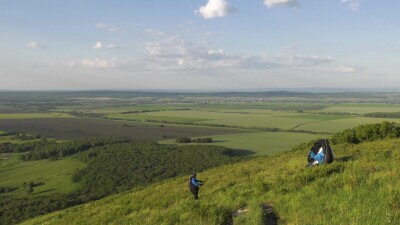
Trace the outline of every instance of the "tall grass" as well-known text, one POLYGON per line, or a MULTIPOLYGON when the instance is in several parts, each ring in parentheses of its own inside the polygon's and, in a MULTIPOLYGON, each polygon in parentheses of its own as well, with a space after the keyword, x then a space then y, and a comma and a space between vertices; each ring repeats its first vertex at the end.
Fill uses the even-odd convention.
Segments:
POLYGON ((400 140, 386 140, 356 145, 347 145, 333 146, 336 158, 334 163, 311 168, 305 167, 308 149, 297 150, 270 157, 261 157, 248 161, 216 168, 198 174, 198 178, 206 181, 200 192, 200 201, 194 200, 187 188, 187 177, 183 177, 164 181, 144 188, 140 188, 83 205, 30 220, 24 224, 174 224, 230 224, 231 220, 236 224, 262 224, 265 214, 259 204, 266 203, 273 205, 273 213, 279 217, 279 224, 400 224, 400 172, 398 166, 400 158, 400 140), (238 217, 232 218, 232 211, 245 207, 249 210, 238 217))

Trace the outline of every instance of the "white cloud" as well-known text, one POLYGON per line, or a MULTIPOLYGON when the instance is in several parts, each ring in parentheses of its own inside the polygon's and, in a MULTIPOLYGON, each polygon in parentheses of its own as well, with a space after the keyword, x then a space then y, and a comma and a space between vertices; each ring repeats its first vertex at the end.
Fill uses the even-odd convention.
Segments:
POLYGON ((162 31, 157 30, 153 29, 148 29, 144 32, 146 32, 146 34, 153 36, 162 36, 166 34, 162 31))
POLYGON ((103 23, 98 23, 95 25, 96 29, 102 30, 106 30, 110 32, 124 32, 124 29, 113 24, 103 23))
POLYGON ((106 45, 105 48, 110 49, 117 48, 117 46, 111 43, 111 44, 106 45))
POLYGON ((197 46, 190 44, 181 38, 177 36, 172 36, 160 41, 150 42, 149 42, 143 45, 147 53, 150 55, 166 58, 169 58, 184 55, 193 54, 197 54, 198 50, 197 51, 197 46))
POLYGON ((113 43, 106 45, 105 46, 102 42, 98 41, 93 47, 92 45, 92 48, 97 49, 104 49, 102 48, 109 49, 116 48, 116 45, 112 44, 113 43))
POLYGON ((218 69, 224 68, 254 70, 261 70, 273 68, 278 69, 301 67, 314 67, 331 63, 335 60, 330 56, 310 55, 305 55, 288 53, 273 55, 260 54, 256 55, 233 54, 229 54, 223 49, 210 49, 204 46, 190 43, 179 37, 171 37, 164 40, 156 42, 149 42, 143 46, 149 57, 142 60, 147 67, 156 70, 180 70, 184 69, 191 70, 218 69))
POLYGON ((183 66, 185 61, 182 59, 177 59, 177 62, 179 66, 183 66))
POLYGON ((296 55, 289 55, 283 57, 284 62, 285 62, 291 65, 300 66, 315 66, 332 62, 333 60, 333 58, 329 56, 328 57, 324 57, 316 55, 312 56, 296 55))
POLYGON ((360 6, 360 0, 341 0, 340 2, 343 4, 347 4, 353 11, 358 11, 360 6))
POLYGON ((348 65, 349 66, 344 66, 339 68, 337 71, 337 72, 344 73, 353 73, 358 72, 358 68, 356 66, 348 65))
POLYGON ((219 49, 217 50, 209 50, 208 53, 210 55, 225 55, 225 51, 223 49, 219 49))
POLYGON ((81 61, 81 65, 85 67, 92 68, 113 68, 117 66, 117 59, 115 58, 110 59, 112 60, 107 60, 96 58, 94 59, 84 59, 81 61))
POLYGON ((148 54, 153 55, 161 55, 162 49, 161 44, 159 43, 147 43, 145 46, 145 48, 148 53, 148 54))
POLYGON ((102 42, 96 42, 96 44, 91 48, 98 49, 102 49, 103 47, 103 46, 102 42))
POLYGON ((38 42, 32 41, 31 42, 25 43, 25 46, 29 48, 35 49, 36 48, 47 48, 47 46, 40 44, 36 43, 38 42))
POLYGON ((267 7, 271 8, 272 7, 277 7, 281 6, 286 7, 298 7, 299 5, 298 1, 296 0, 265 0, 264 3, 267 7))
POLYGON ((227 0, 208 0, 208 2, 205 6, 201 6, 198 10, 194 10, 196 14, 200 14, 203 18, 207 19, 211 19, 219 17, 223 17, 235 11, 233 7, 228 4, 227 0))

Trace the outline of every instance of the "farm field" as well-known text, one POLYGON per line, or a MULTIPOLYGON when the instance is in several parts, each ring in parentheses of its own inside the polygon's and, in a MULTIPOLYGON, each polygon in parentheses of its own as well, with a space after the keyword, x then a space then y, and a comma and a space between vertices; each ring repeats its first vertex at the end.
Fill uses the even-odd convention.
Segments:
POLYGON ((99 119, 77 118, 51 118, 47 119, 23 119, 25 120, 16 119, 0 120, 0 129, 4 131, 13 131, 40 134, 43 137, 58 138, 63 139, 65 138, 70 139, 74 138, 97 137, 107 136, 118 137, 125 137, 140 140, 158 140, 164 137, 191 136, 196 136, 222 134, 244 132, 237 129, 232 129, 208 127, 189 126, 175 125, 169 124, 161 126, 158 124, 123 121, 118 121, 99 119))
POLYGON ((9 119, 29 119, 48 118, 74 118, 71 115, 63 113, 25 113, 27 114, 19 113, 9 113, 5 114, 0 114, 0 120, 9 119))
POLYGON ((57 107, 51 111, 54 112, 70 112, 77 111, 75 112, 96 113, 118 113, 142 111, 146 111, 169 110, 173 110, 185 108, 188 106, 192 106, 192 104, 133 104, 128 106, 126 105, 119 106, 119 105, 114 106, 104 105, 106 106, 92 105, 85 105, 67 106, 57 107))
POLYGON ((394 119, 384 118, 386 119, 378 118, 356 117, 352 117, 354 118, 347 118, 335 120, 322 121, 311 123, 303 124, 297 127, 296 130, 310 130, 322 132, 338 132, 348 128, 351 128, 359 125, 373 123, 378 123, 384 121, 395 122, 399 123, 400 119, 394 119))
POLYGON ((396 104, 387 104, 383 103, 379 104, 375 103, 375 104, 361 103, 355 104, 357 103, 344 103, 342 104, 337 104, 329 106, 323 109, 322 111, 327 112, 337 112, 352 113, 361 114, 377 112, 400 112, 400 105, 396 104))
POLYGON ((23 93, 15 96, 10 93, 7 99, 7 108, 12 110, 12 104, 8 104, 14 98, 18 99, 17 109, 25 108, 35 111, 35 107, 44 113, 20 114, 0 114, 0 130, 36 134, 48 138, 68 139, 103 136, 127 137, 139 140, 153 140, 161 142, 181 136, 196 137, 210 136, 221 141, 214 143, 236 149, 244 149, 255 151, 259 154, 266 154, 289 149, 290 145, 309 140, 315 137, 326 137, 336 132, 362 124, 379 122, 385 120, 399 122, 399 119, 385 119, 362 117, 363 114, 371 112, 391 112, 400 111, 400 104, 387 104, 386 100, 395 101, 396 95, 390 94, 345 94, 279 93, 268 93, 272 95, 260 93, 183 94, 164 93, 94 92, 92 93, 49 93, 45 94, 37 93, 32 93, 33 102, 24 102, 23 93), (301 131, 309 134, 294 132, 283 132, 273 133, 263 132, 275 128, 279 131, 301 131), (45 108, 45 101, 49 101, 56 106, 45 108), (371 98, 371 103, 356 103, 366 101, 371 98), (85 118, 94 116, 99 118, 85 118), (74 112, 85 113, 80 115, 74 112), (268 151, 264 148, 273 148, 268 151))
MULTIPOLYGON (((145 103, 138 103, 118 105, 87 104, 72 105, 55 107, 57 108, 50 110, 53 112, 71 112, 73 111, 91 113, 121 113, 135 111, 167 111, 172 110, 187 109, 207 111, 245 111, 268 110, 268 111, 275 110, 285 110, 289 111, 294 110, 320 110, 330 105, 328 104, 324 104, 301 102, 300 103, 294 102, 276 102, 254 103, 242 103, 233 101, 229 103, 196 103, 198 104, 190 103, 155 103, 151 104, 145 103)), ((211 97, 209 100, 214 101, 211 97)))
MULTIPOLYGON (((247 133, 230 134, 222 135, 207 136, 213 138, 213 143, 207 144, 205 145, 216 145, 223 146, 229 148, 241 150, 249 150, 257 155, 272 155, 290 150, 294 146, 303 142, 314 140, 318 138, 325 137, 320 135, 303 133, 279 132, 251 132, 247 133)), ((161 141, 158 143, 165 144, 175 144, 175 140, 169 140, 165 141, 161 141)), ((191 137, 194 138, 201 138, 199 137, 191 137)))
POLYGON ((79 168, 82 168, 86 165, 82 162, 72 158, 68 158, 61 160, 49 160, 27 161, 22 161, 18 159, 18 154, 0 154, 2 160, 0 160, 0 186, 12 188, 13 191, 8 193, 0 193, 0 196, 27 197, 33 197, 43 195, 48 195, 54 193, 68 193, 74 191, 77 187, 78 184, 72 182, 71 177, 75 170, 79 168), (31 182, 35 183, 32 194, 28 194, 22 187, 24 182, 31 182))
POLYGON ((198 124, 216 124, 231 126, 238 126, 250 128, 252 127, 265 128, 269 128, 292 129, 300 124, 345 118, 348 116, 314 114, 306 114, 287 111, 273 111, 269 110, 259 111, 257 113, 247 112, 246 113, 240 112, 217 112, 193 110, 185 110, 183 111, 166 111, 142 113, 126 114, 108 114, 108 118, 144 121, 149 120, 173 122, 179 123, 188 122, 198 124))

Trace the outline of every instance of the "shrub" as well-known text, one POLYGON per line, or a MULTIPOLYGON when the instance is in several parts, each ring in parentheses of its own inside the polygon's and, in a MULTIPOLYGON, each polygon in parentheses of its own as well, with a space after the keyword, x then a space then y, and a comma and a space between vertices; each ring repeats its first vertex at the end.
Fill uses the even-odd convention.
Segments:
POLYGON ((400 125, 393 122, 384 121, 380 123, 361 125, 351 129, 347 129, 341 132, 337 133, 331 137, 331 143, 334 144, 347 143, 358 144, 364 142, 379 140, 396 138, 400 137, 400 125))
POLYGON ((180 137, 176 138, 175 142, 178 143, 191 143, 192 142, 191 138, 187 137, 180 137))
POLYGON ((198 143, 212 143, 212 138, 197 138, 193 140, 193 142, 198 143))

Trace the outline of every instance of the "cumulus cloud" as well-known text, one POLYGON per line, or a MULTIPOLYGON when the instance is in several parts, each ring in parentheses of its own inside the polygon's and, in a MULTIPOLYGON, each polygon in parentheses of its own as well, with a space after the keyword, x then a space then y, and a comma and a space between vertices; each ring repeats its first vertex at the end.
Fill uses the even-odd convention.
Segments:
POLYGON ((98 49, 102 49, 103 47, 103 46, 102 42, 96 42, 96 44, 91 48, 98 49))
POLYGON ((154 29, 148 29, 144 32, 146 32, 146 34, 153 36, 162 36, 166 34, 162 31, 154 29))
POLYGON ((211 55, 225 55, 225 51, 223 49, 219 49, 217 50, 208 50, 208 54, 211 55))
POLYGON ((194 10, 196 14, 200 14, 203 18, 207 19, 211 19, 219 17, 223 17, 235 11, 233 7, 228 4, 227 0, 208 0, 208 2, 205 6, 201 6, 198 10, 194 10))
POLYGON ((145 50, 146 50, 148 54, 153 55, 161 55, 162 51, 162 46, 161 46, 162 44, 158 42, 151 42, 153 43, 149 43, 145 44, 145 50))
POLYGON ((34 41, 29 41, 31 42, 25 43, 25 45, 26 47, 34 49, 37 48, 46 48, 48 47, 42 44, 40 44, 34 41))
POLYGON ((351 10, 356 11, 358 11, 360 6, 360 0, 341 0, 340 2, 343 4, 347 4, 351 9, 351 10))
POLYGON ((348 66, 343 66, 338 69, 337 72, 344 73, 353 73, 358 72, 359 68, 355 66, 351 65, 346 65, 348 66))
POLYGON ((298 66, 315 66, 332 62, 333 60, 333 58, 329 56, 328 57, 324 57, 316 55, 312 56, 296 55, 289 55, 282 58, 286 61, 289 65, 290 64, 298 66))
POLYGON ((216 69, 227 68, 258 70, 258 69, 281 68, 306 67, 314 67, 331 63, 334 59, 328 56, 292 54, 288 53, 272 55, 262 54, 249 55, 239 54, 229 54, 223 49, 212 49, 199 45, 188 42, 180 37, 171 37, 164 40, 155 42, 149 42, 143 46, 148 55, 146 59, 142 60, 147 64, 147 68, 165 70, 180 70, 184 69, 191 70, 216 69))
POLYGON ((81 65, 85 67, 92 68, 113 68, 117 66, 117 59, 115 58, 113 58, 109 60, 102 59, 96 58, 94 59, 84 59, 81 61, 81 65))
POLYGON ((185 61, 183 60, 185 59, 177 59, 177 62, 179 66, 183 66, 185 61))
POLYGON ((98 23, 95 25, 96 29, 102 30, 106 30, 110 32, 122 32, 125 30, 121 27, 119 27, 113 24, 103 23, 98 23))
POLYGON ((101 42, 99 41, 97 42, 96 43, 96 44, 92 46, 92 48, 97 49, 109 49, 116 48, 116 45, 112 44, 113 43, 105 45, 101 42))
POLYGON ((267 7, 271 8, 272 7, 280 7, 278 6, 287 7, 298 7, 299 5, 299 4, 297 0, 265 0, 264 3, 267 7))

